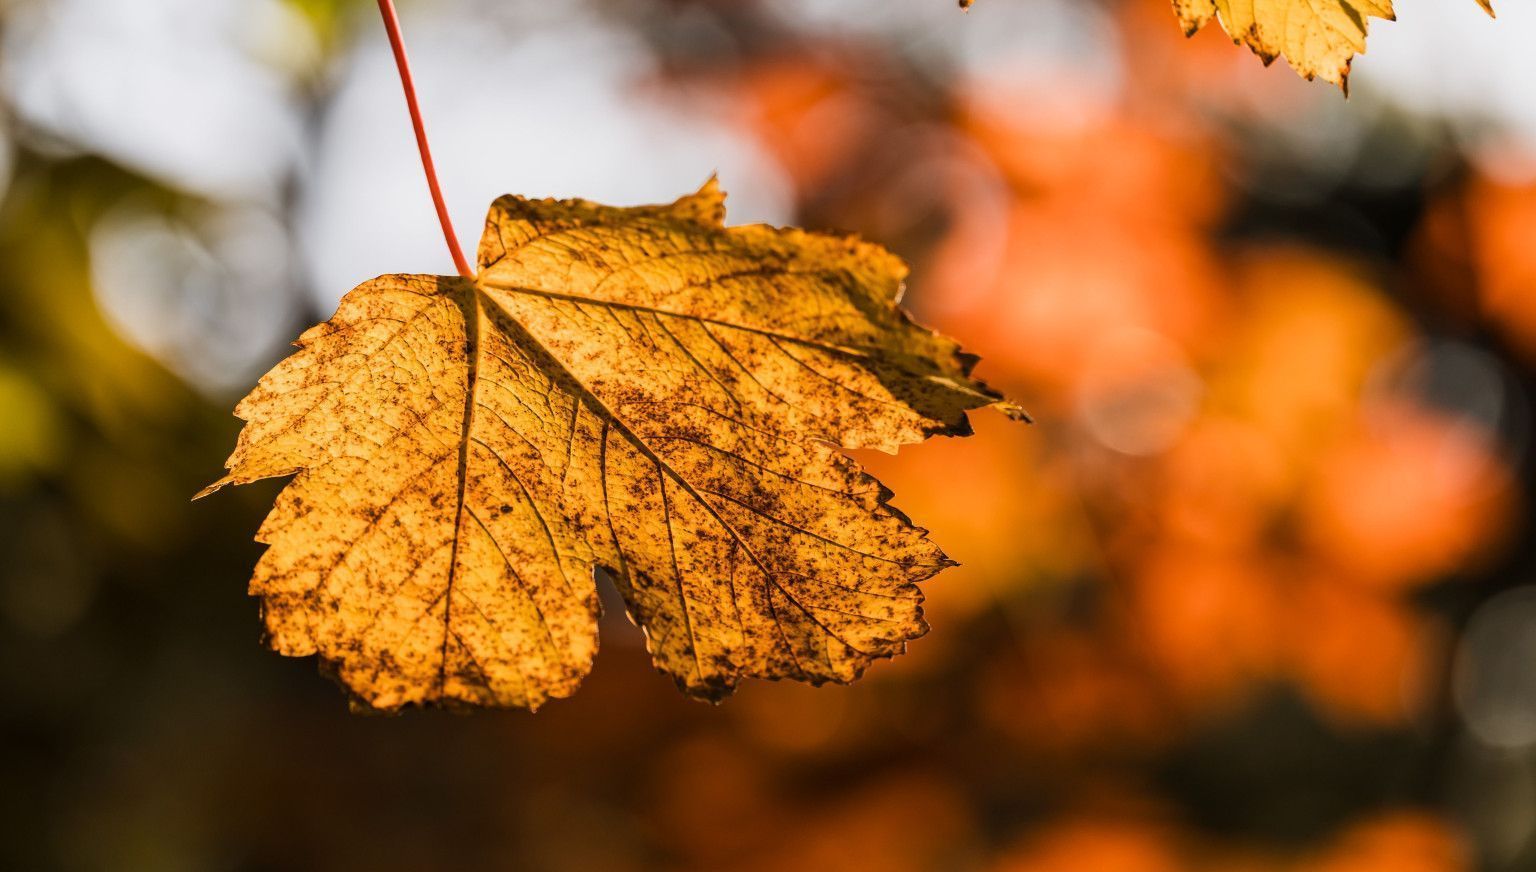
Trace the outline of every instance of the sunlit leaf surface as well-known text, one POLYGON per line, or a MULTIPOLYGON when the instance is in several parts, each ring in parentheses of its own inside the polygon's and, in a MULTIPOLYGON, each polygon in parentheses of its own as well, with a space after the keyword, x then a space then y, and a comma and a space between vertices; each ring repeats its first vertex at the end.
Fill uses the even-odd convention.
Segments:
MULTIPOLYGON (((1282 55, 1299 74, 1308 79, 1319 78, 1346 88, 1353 56, 1365 51, 1370 18, 1395 19, 1393 0, 1172 0, 1187 34, 1194 34, 1215 16, 1235 43, 1246 45, 1269 64, 1282 55)), ((1475 0, 1492 16, 1491 0, 1475 0)))
POLYGON ((581 201, 497 200, 489 214, 476 281, 430 276, 385 276, 352 290, 331 320, 305 333, 298 353, 271 371, 237 409, 248 422, 221 485, 297 473, 259 534, 270 545, 253 578, 273 648, 290 655, 319 654, 356 696, 379 709, 424 702, 536 708, 550 697, 569 696, 586 675, 597 647, 597 567, 614 577, 659 666, 693 696, 718 700, 747 676, 847 682, 925 631, 917 585, 951 563, 920 529, 884 505, 889 494, 838 448, 894 449, 938 433, 967 434, 966 411, 990 404, 1020 414, 967 375, 973 361, 952 342, 912 323, 895 304, 906 268, 886 251, 858 240, 757 226, 726 229, 723 196, 713 182, 670 206, 615 209, 581 201))

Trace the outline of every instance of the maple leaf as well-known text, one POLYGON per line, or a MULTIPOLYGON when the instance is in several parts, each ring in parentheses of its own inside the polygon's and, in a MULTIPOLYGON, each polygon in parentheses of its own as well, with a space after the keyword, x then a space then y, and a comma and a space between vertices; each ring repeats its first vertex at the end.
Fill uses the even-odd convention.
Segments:
MULTIPOLYGON (((1234 43, 1248 46, 1268 64, 1282 55, 1306 79, 1320 78, 1347 90, 1352 56, 1365 51, 1369 17, 1396 19, 1392 0, 1173 0, 1173 5, 1187 35, 1191 36, 1216 16, 1234 43)), ((1490 0, 1475 0, 1491 17, 1494 13, 1490 0)))
POLYGON ((885 249, 853 239, 762 226, 724 227, 724 196, 711 180, 701 191, 664 207, 612 208, 588 202, 500 198, 491 208, 474 278, 386 275, 350 291, 331 320, 311 329, 235 410, 246 423, 223 478, 204 491, 293 473, 257 536, 269 546, 252 577, 271 648, 290 656, 316 654, 354 695, 375 709, 425 703, 529 707, 574 692, 597 651, 596 567, 613 577, 657 664, 690 695, 719 700, 745 676, 845 682, 925 632, 917 585, 951 563, 921 530, 885 503, 890 494, 838 448, 895 448, 937 434, 967 434, 966 410, 992 405, 1017 418, 1023 414, 967 375, 974 361, 953 342, 913 324, 896 305, 906 267, 885 249))

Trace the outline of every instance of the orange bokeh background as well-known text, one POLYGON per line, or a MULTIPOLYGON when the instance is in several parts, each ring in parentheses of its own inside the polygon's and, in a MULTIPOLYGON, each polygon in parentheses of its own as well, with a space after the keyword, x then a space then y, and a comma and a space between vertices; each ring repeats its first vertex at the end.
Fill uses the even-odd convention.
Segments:
MULTIPOLYGON (((819 4, 667 1, 581 4, 580 28, 619 33, 650 60, 621 83, 632 112, 708 115, 710 135, 756 154, 762 182, 799 226, 852 231, 892 248, 913 266, 905 305, 982 357, 977 373, 1029 409, 1032 426, 978 413, 974 436, 859 457, 960 565, 926 585, 930 634, 850 688, 750 682, 719 708, 688 702, 654 671, 611 593, 596 670, 579 695, 540 712, 358 718, 310 666, 263 653, 245 580, 260 548, 249 541, 274 488, 189 507, 184 499, 215 473, 237 427, 226 411, 249 380, 199 381, 218 317, 254 325, 246 309, 217 310, 210 296, 287 250, 291 285, 259 285, 236 301, 261 307, 283 340, 327 313, 340 288, 315 287, 304 258, 320 222, 301 203, 323 194, 329 117, 356 122, 340 91, 366 78, 372 4, 332 0, 271 0, 300 30, 258 52, 315 122, 266 206, 280 242, 231 254, 214 243, 220 216, 250 203, 161 176, 88 136, 50 129, 20 85, 6 93, 10 166, 0 230, 0 639, 8 868, 214 868, 853 869, 1012 872, 1449 872, 1530 869, 1536 858, 1536 701, 1523 655, 1536 623, 1508 594, 1531 584, 1529 396, 1536 358, 1536 151, 1513 136, 1488 145, 1375 91, 1366 66, 1349 103, 1206 32, 1186 41, 1163 0, 1061 2, 980 0, 959 26, 1034 38, 1033 66, 1008 67, 1016 49, 939 52, 920 26, 871 20, 930 14, 904 4, 835 26, 819 4), (125 298, 108 289, 135 250, 161 270, 125 298), (170 227, 108 249, 129 207, 170 227), (1410 143, 1413 157, 1387 174, 1380 142, 1410 143), (1065 50, 1085 33, 1107 35, 1091 58, 1065 50), (137 322, 133 307, 158 294, 159 316, 137 322), (1090 74, 1111 59, 1113 88, 1090 74)), ((564 44, 534 6, 437 3, 403 4, 407 26, 428 18, 452 36, 491 31, 508 56, 564 44)), ((501 81, 432 94, 443 113, 493 111, 496 88, 538 90, 539 81, 501 81)), ((653 171, 668 148, 625 148, 621 181, 653 171)), ((255 372, 283 353, 274 342, 249 354, 255 372)), ((600 135, 566 128, 553 139, 576 146, 600 135)), ((0 23, 37 22, 0 4, 0 23)))

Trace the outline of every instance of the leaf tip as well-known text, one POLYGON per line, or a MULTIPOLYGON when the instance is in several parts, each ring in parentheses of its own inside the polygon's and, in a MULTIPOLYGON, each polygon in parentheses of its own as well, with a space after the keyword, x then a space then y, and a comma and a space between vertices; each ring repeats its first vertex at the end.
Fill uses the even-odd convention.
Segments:
POLYGON ((727 196, 720 186, 717 173, 713 173, 695 193, 683 196, 673 203, 670 208, 671 212, 679 217, 717 227, 723 227, 726 210, 725 203, 727 196))
POLYGON ((1034 419, 1023 407, 1010 401, 1003 400, 994 403, 993 407, 1011 420, 1028 424, 1034 424, 1034 419))
POLYGON ((233 476, 226 475, 211 483, 200 490, 192 496, 191 501, 195 502, 211 495, 229 485, 234 483, 233 476))

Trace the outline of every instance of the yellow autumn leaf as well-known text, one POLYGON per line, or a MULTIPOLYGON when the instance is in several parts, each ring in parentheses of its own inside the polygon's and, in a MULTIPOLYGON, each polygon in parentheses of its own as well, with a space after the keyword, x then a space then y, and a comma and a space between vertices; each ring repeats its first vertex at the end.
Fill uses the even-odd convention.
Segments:
POLYGON ((613 577, 659 668, 693 696, 719 700, 745 676, 846 682, 925 631, 917 585, 951 563, 922 531, 885 503, 890 494, 838 448, 895 448, 937 434, 968 434, 967 410, 989 405, 1021 414, 967 375, 973 361, 951 341, 915 325, 896 306, 906 267, 882 248, 853 239, 757 226, 725 228, 723 197, 713 182, 671 205, 633 208, 503 197, 490 210, 476 278, 396 275, 369 281, 346 295, 333 319, 304 333, 296 353, 269 372, 236 410, 246 423, 224 478, 207 489, 293 474, 257 537, 269 545, 252 578, 271 646, 285 655, 317 655, 358 699, 381 710, 423 704, 535 707, 576 690, 598 649, 595 568, 613 577))
MULTIPOLYGON (((1173 0, 1173 5, 1187 35, 1193 35, 1215 16, 1235 43, 1248 46, 1268 64, 1282 55, 1303 78, 1319 78, 1346 88, 1353 56, 1365 51, 1369 17, 1394 20, 1393 0, 1173 0)), ((1475 0, 1489 15, 1493 15, 1491 0, 1475 0)))

